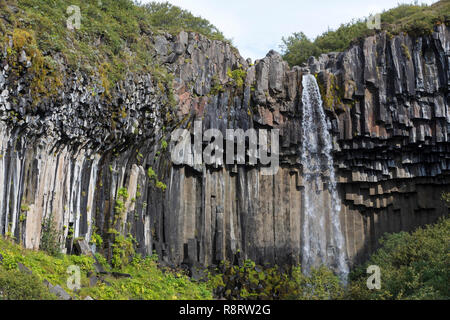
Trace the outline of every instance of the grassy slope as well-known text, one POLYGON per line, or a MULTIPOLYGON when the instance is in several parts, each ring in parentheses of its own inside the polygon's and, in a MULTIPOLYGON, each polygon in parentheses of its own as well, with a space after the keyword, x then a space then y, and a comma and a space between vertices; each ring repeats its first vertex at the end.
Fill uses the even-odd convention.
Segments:
MULTIPOLYGON (((212 299, 212 292, 206 283, 195 283, 181 273, 160 270, 152 257, 144 259, 135 258, 131 264, 118 271, 131 274, 132 278, 116 279, 110 276, 105 278, 112 286, 100 283, 93 287, 89 287, 89 281, 87 274, 94 271, 94 259, 86 256, 62 255, 56 257, 50 256, 41 251, 27 250, 0 237, 0 253, 3 257, 3 262, 0 263, 0 275, 8 270, 17 270, 17 263, 21 263, 30 269, 41 281, 47 279, 54 285, 60 285, 72 295, 78 298, 83 298, 89 295, 95 299, 113 299, 117 300, 124 299, 172 300, 177 299, 212 299), (82 290, 77 294, 68 290, 66 282, 69 276, 66 272, 70 265, 80 266, 82 290)), ((111 271, 105 262, 106 270, 111 271)))
POLYGON ((48 82, 57 87, 62 81, 64 74, 67 70, 80 70, 101 79, 101 85, 107 90, 124 77, 127 72, 142 73, 147 72, 158 73, 163 71, 153 56, 152 35, 162 32, 177 33, 182 29, 199 32, 210 38, 227 41, 221 32, 206 20, 195 16, 189 12, 168 4, 154 4, 147 7, 136 5, 130 0, 49 0, 1 0, 0 5, 0 47, 1 51, 10 38, 17 39, 8 51, 8 58, 12 64, 19 65, 20 51, 24 48, 33 65, 40 65, 40 70, 30 70, 35 77, 47 77, 41 80, 43 91, 45 87, 51 87, 48 82), (70 30, 66 27, 68 19, 74 15, 73 6, 80 7, 81 19, 80 29, 70 30), (61 70, 63 65, 66 70, 61 70))
MULTIPOLYGON (((311 55, 318 56, 321 54, 335 51, 340 52, 345 50, 355 41, 366 36, 373 35, 376 31, 372 30, 367 27, 366 19, 359 19, 346 24, 342 24, 337 30, 330 30, 320 35, 313 41, 309 40, 304 34, 298 33, 283 39, 282 51, 286 60, 291 65, 299 65, 306 61, 311 55)), ((415 36, 430 34, 436 24, 447 23, 450 19, 450 1, 444 0, 436 3, 430 6, 424 5, 410 5, 404 4, 381 13, 381 29, 391 34, 398 34, 402 32, 415 36)))
MULTIPOLYGON (((373 299, 377 300, 392 299, 450 299, 450 290, 448 286, 450 282, 450 218, 441 219, 438 223, 420 228, 411 233, 404 232, 387 235, 381 241, 381 246, 366 263, 358 267, 352 272, 347 290, 340 286, 335 276, 325 268, 313 270, 311 277, 305 277, 298 268, 294 268, 294 273, 290 275, 279 273, 277 268, 266 269, 259 267, 248 261, 242 266, 225 270, 224 275, 211 276, 208 282, 194 282, 181 272, 160 270, 154 257, 143 259, 137 257, 128 265, 120 269, 113 270, 98 256, 107 270, 131 274, 132 278, 116 279, 110 276, 105 279, 111 286, 101 283, 89 288, 88 272, 93 271, 93 259, 85 256, 72 256, 62 255, 54 257, 41 252, 26 250, 0 237, 0 250, 3 260, 0 264, 0 285, 8 270, 17 270, 17 263, 20 262, 33 271, 40 281, 47 279, 54 285, 58 284, 68 291, 66 283, 68 275, 65 273, 70 265, 80 266, 82 288, 80 292, 71 294, 77 298, 83 298, 89 295, 95 299, 213 299, 213 288, 223 287, 224 296, 230 299, 240 298, 253 299, 257 298, 270 299, 356 299, 360 300, 373 299), (381 290, 369 290, 366 285, 368 276, 366 272, 368 265, 378 265, 381 270, 381 290), (236 287, 242 288, 234 293, 236 287)), ((30 299, 29 293, 25 298, 30 299)))

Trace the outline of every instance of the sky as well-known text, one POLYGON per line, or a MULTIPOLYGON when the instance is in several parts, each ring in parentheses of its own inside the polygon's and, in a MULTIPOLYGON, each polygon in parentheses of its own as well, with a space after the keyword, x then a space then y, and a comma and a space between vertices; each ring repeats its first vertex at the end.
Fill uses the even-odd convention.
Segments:
MULTIPOLYGON (((335 29, 342 23, 346 23, 356 18, 362 18, 395 7, 400 3, 411 3, 411 0, 304 0, 280 0, 276 1, 270 0, 168 0, 171 4, 179 6, 190 11, 196 16, 200 16, 208 20, 224 33, 225 37, 231 39, 244 58, 250 58, 254 60, 262 58, 272 49, 281 52, 282 37, 286 37, 295 32, 303 31, 309 38, 313 39, 330 28, 335 29)), ((434 0, 419 0, 419 3, 431 4, 438 1, 434 0)), ((150 2, 149 0, 145 0, 142 2, 150 2)))

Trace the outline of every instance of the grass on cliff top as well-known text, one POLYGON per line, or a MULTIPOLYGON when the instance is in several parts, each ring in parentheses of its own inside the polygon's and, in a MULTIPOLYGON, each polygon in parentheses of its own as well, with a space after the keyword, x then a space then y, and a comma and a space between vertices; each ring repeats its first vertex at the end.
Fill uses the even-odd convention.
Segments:
MULTIPOLYGON (((291 66, 296 65, 300 65, 305 62, 312 56, 318 56, 323 53, 336 52, 341 52, 347 49, 355 40, 375 34, 375 30, 372 30, 367 27, 366 19, 356 19, 349 23, 343 24, 336 30, 329 30, 320 35, 313 41, 308 38, 303 32, 297 32, 287 38, 283 37, 283 44, 281 48, 285 59, 291 66)), ((401 4, 395 8, 385 11, 381 15, 381 29, 388 32, 389 35, 405 32, 413 36, 420 36, 432 33, 435 25, 443 23, 448 23, 450 19, 450 1, 444 0, 431 5, 401 4)))
MULTIPOLYGON (((82 70, 91 75, 95 74, 103 81, 102 85, 107 89, 124 76, 128 71, 140 73, 153 70, 159 66, 152 55, 151 35, 162 32, 178 33, 181 29, 201 33, 212 39, 226 40, 221 32, 206 20, 178 7, 165 3, 151 3, 144 6, 129 0, 0 0, 0 45, 8 42, 9 37, 21 37, 26 40, 22 44, 34 47, 34 52, 44 58, 43 65, 51 74, 57 66, 56 61, 62 57, 64 65, 75 70, 82 70), (68 20, 76 27, 78 8, 81 16, 79 29, 68 30, 68 20)), ((17 56, 23 47, 13 47, 17 56)), ((15 52, 8 52, 9 56, 15 52)))
MULTIPOLYGON (((46 279, 54 285, 59 285, 74 297, 82 299, 88 295, 95 299, 104 300, 112 299, 117 300, 138 300, 142 299, 149 300, 204 299, 212 299, 212 293, 206 283, 195 283, 183 274, 169 271, 165 272, 159 268, 155 259, 151 257, 145 259, 135 258, 129 266, 117 271, 130 274, 132 278, 117 279, 111 276, 104 278, 111 286, 99 282, 94 287, 89 287, 88 272, 94 272, 94 259, 86 256, 67 255, 51 256, 41 251, 26 250, 20 246, 0 237, 0 254, 3 258, 0 264, 0 292, 3 287, 9 285, 13 298, 32 300, 50 299, 54 298, 42 284, 42 280, 46 279), (81 291, 77 293, 71 292, 67 287, 68 267, 72 265, 79 266, 81 271, 81 291), (18 263, 21 263, 34 272, 31 276, 18 271, 18 263), (10 281, 12 277, 16 280, 14 284, 10 281)), ((98 256, 107 270, 111 271, 104 259, 98 256)))

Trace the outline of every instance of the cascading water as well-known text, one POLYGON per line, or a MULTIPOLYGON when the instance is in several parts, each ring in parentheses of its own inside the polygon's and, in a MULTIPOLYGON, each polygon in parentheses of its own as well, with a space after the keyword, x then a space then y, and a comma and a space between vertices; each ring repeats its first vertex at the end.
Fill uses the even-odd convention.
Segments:
POLYGON ((345 247, 345 241, 341 229, 339 215, 341 207, 340 200, 338 196, 332 154, 332 140, 328 129, 327 120, 323 108, 319 89, 315 77, 309 74, 303 76, 303 93, 302 98, 303 104, 302 131, 303 137, 301 159, 303 169, 304 189, 304 217, 302 233, 302 267, 307 274, 311 267, 317 267, 321 265, 326 265, 338 273, 341 278, 345 283, 349 271, 346 260, 345 247))

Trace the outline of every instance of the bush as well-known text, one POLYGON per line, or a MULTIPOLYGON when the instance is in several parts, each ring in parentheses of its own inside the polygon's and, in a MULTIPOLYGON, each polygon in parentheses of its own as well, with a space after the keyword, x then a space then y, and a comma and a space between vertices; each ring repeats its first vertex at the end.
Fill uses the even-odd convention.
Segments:
POLYGON ((135 254, 134 246, 135 240, 130 234, 125 238, 122 234, 116 233, 114 242, 113 246, 113 253, 111 261, 112 266, 117 269, 121 269, 127 265, 132 261, 135 254))
POLYGON ((344 296, 344 289, 338 277, 325 267, 321 267, 317 269, 311 269, 309 277, 303 274, 300 267, 295 267, 285 271, 277 266, 273 267, 266 267, 258 266, 253 262, 247 259, 242 266, 232 266, 227 262, 222 263, 218 270, 223 274, 210 275, 210 282, 212 287, 215 288, 215 293, 218 297, 232 300, 236 299, 283 300, 316 300, 339 299, 344 296))
POLYGON ((17 270, 6 270, 0 267, 0 299, 9 300, 52 300, 56 299, 48 290, 37 276, 31 274, 23 273, 17 270))
MULTIPOLYGON (((365 37, 374 33, 374 31, 367 28, 366 19, 359 19, 346 24, 342 24, 337 30, 329 30, 319 36, 313 41, 309 39, 301 32, 296 33, 286 38, 282 38, 283 45, 281 47, 285 59, 291 66, 296 65, 300 65, 305 62, 309 57, 335 51, 343 51, 349 47, 356 39, 365 37)), ((436 24, 448 22, 450 18, 450 2, 446 1, 440 1, 431 6, 423 5, 402 4, 381 14, 381 28, 389 33, 396 34, 405 32, 413 36, 420 36, 430 34, 436 24)))
POLYGON ((350 275, 351 283, 349 287, 350 297, 354 299, 450 299, 450 271, 449 267, 450 237, 450 218, 440 220, 437 224, 418 229, 412 233, 402 232, 385 236, 380 242, 382 246, 365 264, 357 268, 350 275), (381 290, 368 290, 366 284, 367 276, 366 272, 368 265, 378 265, 381 270, 381 290))
POLYGON ((224 35, 213 25, 207 20, 194 15, 188 11, 173 5, 168 2, 158 3, 160 2, 151 2, 143 7, 146 8, 148 15, 148 20, 153 27, 163 30, 166 30, 173 33, 177 33, 182 30, 197 32, 215 40, 225 40, 224 35))
POLYGON ((287 38, 283 38, 282 40, 284 44, 282 48, 284 55, 284 59, 292 65, 299 65, 307 61, 308 57, 319 55, 320 51, 319 47, 314 43, 310 40, 307 37, 303 32, 298 32, 300 33, 295 33, 287 38))
POLYGON ((53 256, 55 256, 61 253, 61 249, 59 241, 61 234, 57 227, 52 215, 44 220, 42 227, 40 243, 40 249, 44 251, 53 256))

